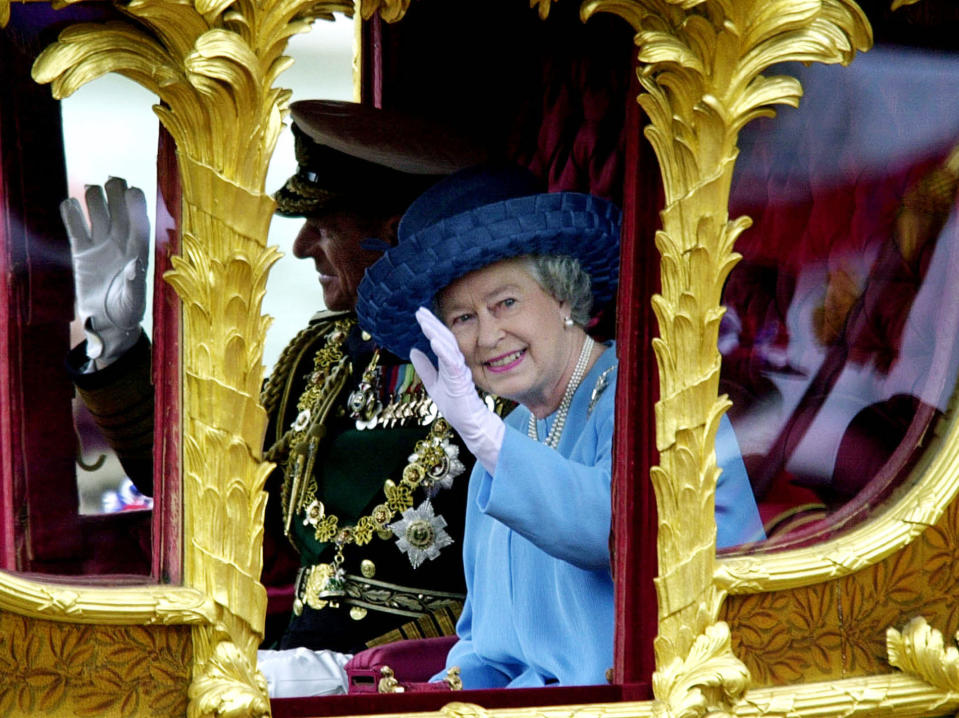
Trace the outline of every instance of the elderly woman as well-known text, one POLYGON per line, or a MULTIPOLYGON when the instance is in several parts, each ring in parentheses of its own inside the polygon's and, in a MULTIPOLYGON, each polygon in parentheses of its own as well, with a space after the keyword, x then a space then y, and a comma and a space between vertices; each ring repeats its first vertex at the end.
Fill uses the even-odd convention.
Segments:
MULTIPOLYGON (((610 481, 617 358, 614 343, 597 343, 584 331, 592 304, 610 299, 615 289, 620 215, 616 206, 596 197, 574 193, 541 194, 529 174, 515 169, 476 168, 455 174, 429 190, 412 205, 399 224, 399 243, 369 269, 359 289, 358 318, 376 340, 401 356, 409 355, 435 403, 478 459, 470 480, 463 551, 468 594, 457 628, 459 639, 447 658, 447 666, 459 666, 465 688, 601 684, 613 660, 613 591, 608 543, 611 517, 610 481), (504 421, 486 407, 476 388, 519 403, 504 421)), ((717 442, 724 468, 717 494, 717 515, 722 515, 721 545, 759 538, 763 530, 729 423, 724 421, 717 442)), ((410 512, 392 527, 400 542, 427 544, 443 534, 440 522, 410 512)))

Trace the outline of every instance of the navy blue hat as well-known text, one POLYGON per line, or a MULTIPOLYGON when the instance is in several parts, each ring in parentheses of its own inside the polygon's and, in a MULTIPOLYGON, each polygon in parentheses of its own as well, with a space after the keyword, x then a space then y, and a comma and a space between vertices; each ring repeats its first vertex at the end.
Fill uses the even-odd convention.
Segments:
POLYGON ((566 255, 576 258, 590 276, 595 305, 611 300, 617 284, 621 212, 612 202, 590 195, 571 192, 544 193, 534 175, 520 168, 479 166, 460 171, 440 181, 413 202, 398 224, 398 243, 368 269, 358 288, 357 312, 360 324, 382 346, 400 357, 407 357, 414 346, 428 352, 428 344, 413 315, 419 306, 430 306, 436 294, 458 278, 500 260, 528 254, 566 255))

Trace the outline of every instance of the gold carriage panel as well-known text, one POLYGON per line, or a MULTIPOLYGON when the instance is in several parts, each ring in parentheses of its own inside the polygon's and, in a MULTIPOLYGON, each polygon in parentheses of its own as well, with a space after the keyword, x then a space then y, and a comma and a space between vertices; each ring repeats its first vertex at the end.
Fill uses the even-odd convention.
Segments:
POLYGON ((25 617, 2 610, 0 621, 0 716, 42 715, 51 718, 72 716, 137 715, 171 716, 185 715, 193 656, 190 629, 184 626, 123 626, 74 624, 25 617))

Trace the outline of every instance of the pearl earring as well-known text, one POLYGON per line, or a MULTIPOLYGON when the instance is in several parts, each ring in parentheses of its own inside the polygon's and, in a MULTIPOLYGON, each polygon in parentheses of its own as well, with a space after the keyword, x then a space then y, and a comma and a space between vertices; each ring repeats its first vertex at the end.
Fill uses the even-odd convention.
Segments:
POLYGON ((564 320, 564 327, 569 328, 573 326, 574 322, 571 317, 567 316, 564 320))

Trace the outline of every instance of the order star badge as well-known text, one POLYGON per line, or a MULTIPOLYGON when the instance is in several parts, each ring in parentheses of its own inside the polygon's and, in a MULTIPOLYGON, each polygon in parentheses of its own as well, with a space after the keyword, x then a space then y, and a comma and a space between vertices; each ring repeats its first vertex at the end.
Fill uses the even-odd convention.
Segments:
POLYGON ((458 459, 460 450, 459 446, 445 438, 433 438, 432 440, 421 442, 417 447, 418 451, 407 457, 411 467, 420 467, 426 474, 419 480, 424 482, 428 497, 432 498, 442 489, 449 489, 453 484, 454 479, 465 472, 465 465, 458 459))
POLYGON ((397 538, 397 548, 406 553, 414 569, 421 565, 426 558, 433 559, 439 556, 441 549, 452 544, 453 540, 445 530, 447 524, 443 516, 435 516, 432 506, 428 500, 416 508, 410 508, 404 511, 401 519, 387 526, 397 538))

